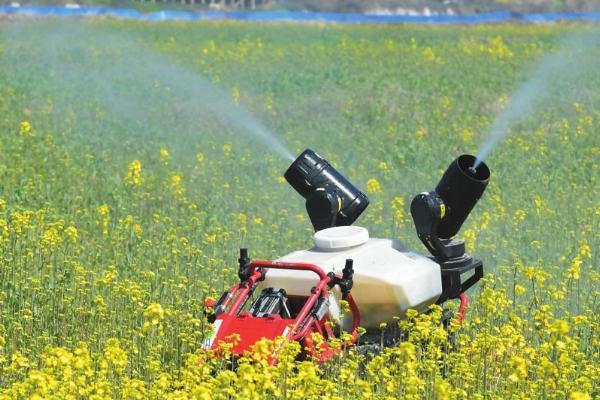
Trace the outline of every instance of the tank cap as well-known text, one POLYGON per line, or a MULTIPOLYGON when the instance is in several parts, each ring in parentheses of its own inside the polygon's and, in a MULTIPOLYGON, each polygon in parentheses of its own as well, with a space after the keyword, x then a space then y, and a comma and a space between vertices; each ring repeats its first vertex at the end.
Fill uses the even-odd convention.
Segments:
POLYGON ((369 239, 369 234, 366 228, 355 226, 339 226, 325 229, 317 232, 314 235, 315 243, 318 248, 327 249, 332 249, 345 248, 360 245, 366 243, 369 239))

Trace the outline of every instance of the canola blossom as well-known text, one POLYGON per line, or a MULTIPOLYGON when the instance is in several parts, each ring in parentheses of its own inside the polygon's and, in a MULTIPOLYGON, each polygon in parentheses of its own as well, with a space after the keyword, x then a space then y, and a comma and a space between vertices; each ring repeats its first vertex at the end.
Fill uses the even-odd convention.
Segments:
POLYGON ((0 399, 424 399, 591 399, 600 397, 600 321, 599 316, 600 194, 600 80, 594 71, 583 71, 580 90, 564 94, 519 124, 486 161, 493 172, 489 187, 457 237, 465 239, 468 251, 484 261, 487 276, 469 292, 471 305, 464 323, 441 327, 442 308, 434 305, 426 315, 411 312, 386 324, 398 324, 408 335, 396 346, 371 354, 333 342, 340 352, 328 363, 296 359, 301 350, 296 342, 261 341, 243 358, 233 361, 227 343, 211 353, 201 348, 214 329, 204 314, 204 299, 216 299, 236 280, 238 248, 248 246, 252 258, 272 259, 312 245, 312 230, 301 199, 281 178, 289 163, 237 131, 220 118, 187 106, 193 101, 157 77, 147 84, 134 80, 144 65, 133 65, 131 80, 123 84, 133 103, 115 97, 101 85, 86 88, 87 71, 79 81, 77 66, 124 58, 123 51, 114 38, 133 34, 147 48, 204 76, 230 96, 232 105, 243 105, 276 133, 295 155, 312 146, 368 194, 372 204, 355 223, 368 228, 372 237, 394 237, 418 252, 427 252, 416 236, 409 209, 413 195, 433 188, 446 165, 459 154, 475 152, 498 111, 518 84, 528 63, 557 47, 563 34, 579 28, 573 25, 409 26, 262 25, 235 22, 157 23, 91 19, 80 22, 91 32, 111 32, 110 47, 102 47, 100 41, 67 42, 52 42, 52 52, 67 51, 64 59, 47 58, 70 69, 70 83, 44 72, 47 66, 35 64, 46 55, 39 26, 9 20, 0 22, 0 399), (268 364, 276 349, 278 364, 268 364))

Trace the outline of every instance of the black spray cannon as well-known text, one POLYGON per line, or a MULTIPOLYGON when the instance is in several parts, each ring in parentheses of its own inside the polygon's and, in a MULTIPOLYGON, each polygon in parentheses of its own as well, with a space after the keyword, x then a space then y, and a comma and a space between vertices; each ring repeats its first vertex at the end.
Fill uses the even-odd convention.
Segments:
POLYGON ((330 165, 326 160, 310 149, 306 149, 291 165, 285 173, 284 176, 288 182, 300 195, 306 199, 306 209, 316 232, 329 227, 351 225, 360 215, 369 204, 367 196, 359 190, 330 165))
POLYGON ((444 174, 437 186, 435 192, 443 201, 446 207, 446 214, 439 224, 437 232, 440 237, 448 239, 455 236, 473 208, 485 190, 489 181, 490 175, 490 171, 486 164, 482 163, 475 169, 473 165, 475 161, 475 157, 471 155, 462 155, 452 162, 444 174))
POLYGON ((442 268, 443 293, 438 302, 442 302, 449 298, 454 298, 478 281, 483 275, 483 267, 481 261, 472 259, 465 251, 465 246, 463 241, 452 239, 458 232, 471 211, 483 193, 489 181, 490 171, 485 163, 480 163, 477 168, 473 168, 475 157, 471 155, 462 155, 453 161, 448 168, 434 191, 421 193, 414 198, 411 204, 411 212, 416 228, 418 236, 442 268), (460 274, 475 269, 475 274, 465 282, 461 282, 460 274))

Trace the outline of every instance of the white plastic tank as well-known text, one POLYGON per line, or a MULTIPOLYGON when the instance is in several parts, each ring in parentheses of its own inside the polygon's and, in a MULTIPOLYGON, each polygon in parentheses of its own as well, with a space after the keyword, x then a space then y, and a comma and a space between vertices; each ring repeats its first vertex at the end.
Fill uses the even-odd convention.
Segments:
MULTIPOLYGON (((343 226, 322 230, 314 234, 315 247, 291 253, 276 261, 311 263, 321 267, 325 273, 332 271, 341 275, 346 259, 354 259, 354 285, 351 292, 358 306, 361 316, 361 326, 368 328, 378 328, 380 323, 392 321, 395 316, 403 317, 408 309, 415 309, 421 312, 426 311, 428 306, 436 301, 442 292, 440 266, 429 258, 405 249, 397 240, 369 238, 368 232, 365 228, 354 226, 343 226)), ((303 271, 270 269, 267 273, 265 280, 261 283, 262 287, 284 288, 288 294, 306 296, 318 281, 318 277, 312 272, 303 271)), ((330 311, 334 319, 339 313, 340 291, 336 289, 330 297, 330 311)))

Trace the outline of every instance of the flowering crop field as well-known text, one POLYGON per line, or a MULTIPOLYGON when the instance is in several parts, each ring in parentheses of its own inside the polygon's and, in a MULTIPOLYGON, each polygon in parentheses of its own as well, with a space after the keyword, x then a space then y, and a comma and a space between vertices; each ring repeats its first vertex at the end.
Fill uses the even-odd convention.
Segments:
POLYGON ((290 162, 242 128, 261 120, 295 155, 311 146, 370 196, 371 204, 356 224, 367 227, 372 237, 395 237, 419 252, 427 252, 416 236, 408 208, 413 195, 434 188, 447 165, 460 153, 476 153, 498 111, 526 78, 527 65, 559 47, 562 37, 585 25, 376 26, 219 23, 150 23, 93 19, 67 24, 65 20, 0 20, 0 399, 163 399, 315 399, 422 399, 591 399, 600 396, 599 250, 600 246, 600 81, 595 68, 584 70, 556 90, 545 103, 517 124, 486 161, 492 171, 491 185, 461 230, 469 251, 485 262, 486 278, 470 291, 471 306, 464 324, 441 328, 439 306, 426 315, 409 314, 399 322, 409 333, 407 340, 378 354, 360 354, 348 348, 329 362, 294 361, 299 349, 295 343, 283 344, 276 367, 266 363, 273 343, 261 343, 233 368, 227 357, 213 357, 199 348, 211 329, 202 312, 205 297, 218 297, 236 278, 238 248, 248 246, 252 258, 271 259, 312 245, 312 229, 304 210, 304 202, 281 177, 290 162), (198 78, 211 84, 193 92, 198 78), (249 110, 241 121, 237 106, 249 110))

